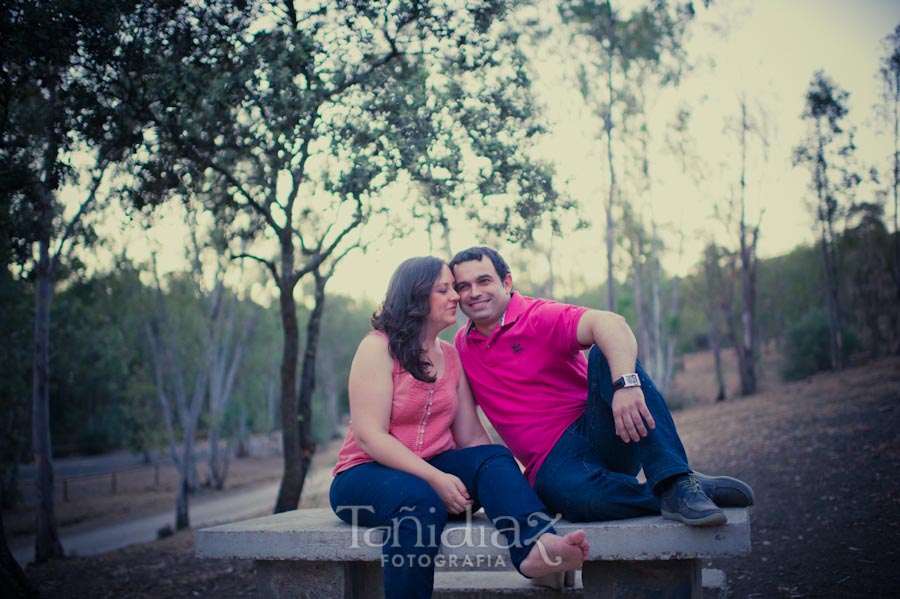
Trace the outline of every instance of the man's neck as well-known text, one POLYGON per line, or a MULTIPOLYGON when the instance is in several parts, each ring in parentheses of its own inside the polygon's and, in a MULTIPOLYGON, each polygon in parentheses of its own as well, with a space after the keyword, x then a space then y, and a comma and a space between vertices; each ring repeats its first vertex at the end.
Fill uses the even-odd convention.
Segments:
POLYGON ((492 334, 495 329, 503 325, 505 317, 505 312, 498 319, 486 324, 475 323, 476 328, 483 336, 488 337, 492 334))

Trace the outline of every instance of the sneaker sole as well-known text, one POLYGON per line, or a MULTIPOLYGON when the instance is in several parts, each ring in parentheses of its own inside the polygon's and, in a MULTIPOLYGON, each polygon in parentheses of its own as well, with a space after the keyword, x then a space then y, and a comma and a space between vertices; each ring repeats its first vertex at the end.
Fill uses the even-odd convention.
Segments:
POLYGON ((727 518, 725 514, 721 512, 713 513, 701 518, 688 518, 681 514, 676 512, 670 512, 663 510, 661 512, 663 517, 672 520, 678 521, 690 526, 719 526, 727 523, 727 518))

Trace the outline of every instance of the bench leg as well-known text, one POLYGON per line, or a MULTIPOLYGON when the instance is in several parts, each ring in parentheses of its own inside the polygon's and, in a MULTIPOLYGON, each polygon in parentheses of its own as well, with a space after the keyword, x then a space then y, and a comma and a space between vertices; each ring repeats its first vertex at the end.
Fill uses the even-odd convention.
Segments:
POLYGON ((257 560, 255 564, 257 573, 257 599, 383 599, 382 571, 380 562, 328 562, 277 560, 257 560))
POLYGON ((602 561, 584 562, 582 576, 585 599, 648 599, 652 598, 667 599, 702 599, 701 561, 696 559, 690 560, 641 561, 624 561, 612 562, 602 561))

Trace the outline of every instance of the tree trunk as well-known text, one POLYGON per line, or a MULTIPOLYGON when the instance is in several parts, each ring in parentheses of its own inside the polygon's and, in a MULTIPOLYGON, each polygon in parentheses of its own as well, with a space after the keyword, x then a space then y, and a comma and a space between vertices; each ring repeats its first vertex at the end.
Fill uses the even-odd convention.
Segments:
POLYGON ((38 594, 29 581, 8 547, 1 512, 0 515, 0 596, 9 599, 28 599, 37 598, 38 594))
POLYGON ((52 558, 62 557, 64 553, 59 539, 54 500, 54 480, 49 405, 49 333, 53 285, 49 241, 51 218, 49 203, 41 203, 42 238, 39 243, 39 259, 37 271, 35 307, 32 421, 33 451, 36 473, 35 482, 37 493, 35 555, 36 562, 40 563, 52 558))
POLYGON ((715 401, 723 401, 727 398, 721 355, 721 339, 717 306, 714 298, 721 293, 720 285, 716 283, 722 280, 718 265, 718 260, 713 248, 709 247, 707 251, 704 263, 704 271, 707 290, 707 295, 705 303, 707 322, 707 337, 714 359, 716 379, 718 389, 715 401))
POLYGON ((667 394, 668 390, 665 381, 664 374, 666 370, 665 357, 665 339, 663 317, 661 285, 662 273, 658 258, 658 240, 654 226, 653 235, 651 239, 651 307, 652 335, 654 342, 651 350, 654 356, 653 363, 653 376, 663 394, 667 394))
POLYGON ((826 300, 826 309, 829 331, 829 344, 832 368, 839 371, 842 366, 842 356, 838 315, 838 309, 835 301, 837 282, 833 280, 834 276, 831 263, 831 253, 829 249, 830 244, 826 234, 826 227, 823 221, 821 236, 821 248, 823 264, 823 272, 826 300))
MULTIPOLYGON (((299 342, 299 334, 296 307, 293 296, 295 284, 293 277, 293 256, 282 249, 283 268, 279 282, 280 298, 280 307, 284 340, 281 369, 281 409, 282 419, 283 475, 274 511, 278 513, 297 509, 302 489, 302 471, 296 391, 296 377, 299 342)), ((292 244, 288 250, 293 252, 292 244)))
POLYGON ((608 111, 605 121, 605 128, 607 144, 607 155, 610 178, 609 194, 606 209, 606 238, 607 260, 607 305, 609 311, 616 312, 616 302, 614 272, 614 252, 616 237, 614 214, 614 209, 616 198, 618 192, 614 161, 612 138, 612 130, 613 126, 612 117, 614 94, 612 78, 613 74, 612 60, 612 54, 609 58, 608 79, 608 111))
POLYGON ((224 487, 224 465, 221 463, 219 455, 219 425, 213 426, 211 422, 209 432, 208 483, 211 489, 220 490, 224 487))
POLYGON ((639 230, 636 234, 636 240, 638 244, 637 251, 633 257, 634 285, 636 320, 637 318, 636 334, 639 345, 639 356, 642 362, 646 362, 646 367, 652 367, 649 363, 652 359, 651 343, 648 326, 645 307, 644 288, 644 266, 640 259, 640 255, 643 245, 641 239, 639 230))
POLYGON ((740 213, 739 234, 741 269, 741 335, 736 349, 739 353, 739 373, 741 385, 741 395, 746 396, 754 394, 757 388, 756 365, 755 305, 756 299, 756 268, 757 264, 755 255, 758 227, 750 233, 746 223, 746 168, 748 120, 746 102, 741 101, 742 126, 741 131, 740 213), (748 241, 748 236, 753 239, 748 241))
MULTIPOLYGON (((248 445, 249 433, 245 408, 241 405, 239 416, 237 440, 237 446, 235 450, 235 456, 238 458, 243 458, 248 457, 250 453, 248 445)), ((271 426, 270 428, 268 432, 271 432, 271 426)), ((229 451, 228 456, 231 455, 229 451)))
POLYGON ((616 28, 615 16, 611 2, 607 0, 607 7, 609 18, 609 45, 607 72, 607 96, 608 104, 604 127, 607 144, 607 155, 610 178, 609 194, 606 211, 607 284, 607 309, 613 312, 617 310, 615 290, 614 270, 615 226, 613 211, 618 192, 614 160, 613 143, 613 111, 615 98, 613 78, 614 72, 614 62, 617 51, 616 28))
POLYGON ((208 364, 206 369, 201 372, 195 382, 194 393, 190 403, 187 422, 183 424, 183 432, 184 436, 182 454, 182 464, 184 468, 181 473, 181 479, 179 489, 179 495, 176 501, 176 530, 189 529, 188 506, 187 494, 192 491, 190 478, 191 472, 196 472, 196 461, 194 457, 194 438, 201 409, 206 394, 208 378, 208 364))
POLYGON ((815 179, 818 203, 818 218, 820 222, 824 281, 829 332, 829 342, 832 366, 833 370, 840 370, 843 365, 843 353, 841 333, 840 311, 838 296, 837 266, 835 262, 835 238, 833 234, 832 222, 834 217, 829 205, 829 193, 827 173, 828 165, 826 160, 821 122, 816 122, 816 136, 818 140, 816 163, 815 179))
POLYGON ((715 369, 716 379, 718 389, 715 401, 723 401, 727 398, 721 355, 720 338, 718 328, 712 321, 709 323, 708 336, 709 342, 713 353, 715 369))
POLYGON ((308 320, 306 331, 306 345, 304 355, 302 375, 299 393, 299 406, 298 431, 301 450, 301 476, 300 485, 301 491, 313 456, 316 450, 316 445, 313 439, 312 430, 312 401, 316 383, 315 372, 316 358, 322 318, 325 305, 325 287, 329 278, 322 275, 316 268, 313 272, 315 283, 315 303, 308 320))
MULTIPOLYGON (((895 290, 895 300, 900 306, 900 233, 898 233, 898 203, 900 203, 900 100, 900 76, 895 72, 893 92, 894 99, 893 112, 893 140, 894 144, 893 163, 893 178, 892 185, 894 209, 893 214, 893 248, 894 252, 893 271, 895 290)), ((893 330, 894 340, 893 353, 900 354, 900 317, 894 314, 893 319, 894 326, 893 330)))
POLYGON ((209 406, 210 418, 209 431, 210 437, 209 478, 210 484, 214 489, 221 490, 225 485, 227 452, 223 460, 219 458, 219 442, 222 420, 233 391, 236 374, 241 362, 248 336, 255 325, 255 319, 244 322, 241 334, 232 347, 232 341, 237 302, 233 299, 230 303, 224 324, 219 318, 214 319, 213 326, 226 332, 222 335, 210 335, 216 345, 212 348, 213 363, 210 368, 209 393, 209 406))
POLYGON ((189 513, 189 497, 188 478, 187 474, 182 468, 179 472, 179 490, 176 499, 175 530, 184 530, 190 528, 189 513))

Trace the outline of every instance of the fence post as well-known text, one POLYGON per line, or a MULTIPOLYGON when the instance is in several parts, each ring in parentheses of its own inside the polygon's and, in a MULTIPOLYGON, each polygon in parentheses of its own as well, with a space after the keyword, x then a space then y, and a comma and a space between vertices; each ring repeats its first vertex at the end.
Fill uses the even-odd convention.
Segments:
POLYGON ((68 489, 68 479, 64 478, 62 479, 63 485, 63 498, 65 502, 69 502, 68 489))

